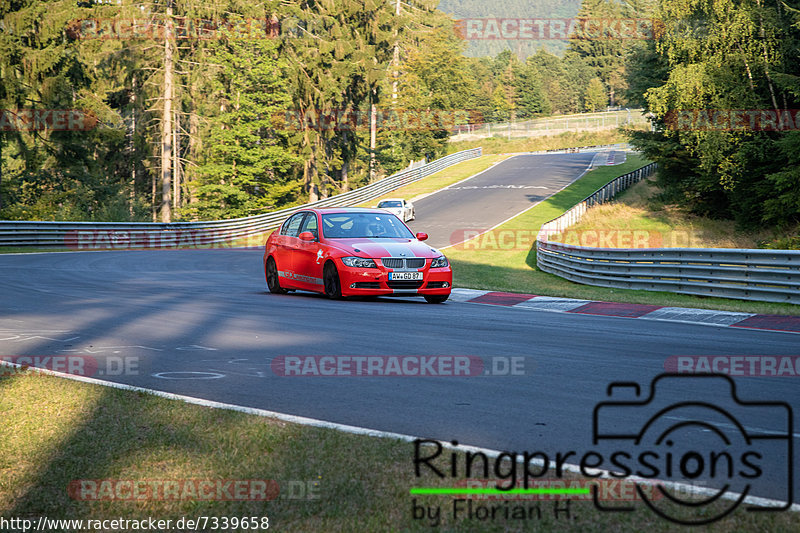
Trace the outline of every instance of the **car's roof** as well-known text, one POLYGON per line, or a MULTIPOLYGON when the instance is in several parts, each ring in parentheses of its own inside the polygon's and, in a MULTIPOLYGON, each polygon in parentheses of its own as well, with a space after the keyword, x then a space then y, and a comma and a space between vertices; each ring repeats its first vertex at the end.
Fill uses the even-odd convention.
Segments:
POLYGON ((391 201, 403 201, 403 199, 401 198, 385 198, 381 200, 380 201, 380 202, 391 201))
POLYGON ((320 214, 343 213, 370 213, 381 212, 385 213, 385 211, 381 209, 366 208, 352 207, 327 207, 323 208, 308 208, 301 211, 311 211, 316 212, 320 214))

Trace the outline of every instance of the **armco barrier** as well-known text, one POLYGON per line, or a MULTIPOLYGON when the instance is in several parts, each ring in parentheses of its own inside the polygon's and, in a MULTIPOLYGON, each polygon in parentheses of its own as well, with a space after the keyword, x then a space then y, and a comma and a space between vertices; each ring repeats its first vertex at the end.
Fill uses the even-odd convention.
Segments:
POLYGON ((460 162, 481 156, 483 151, 480 147, 451 154, 418 168, 403 171, 363 187, 311 203, 244 218, 201 222, 155 223, 139 222, 117 223, 77 222, 0 221, 0 246, 56 248, 80 245, 81 232, 102 232, 109 243, 109 248, 134 248, 173 247, 180 245, 182 236, 191 235, 192 244, 209 245, 232 242, 245 237, 260 234, 275 228, 291 213, 304 208, 315 207, 341 207, 355 205, 378 197, 460 162))
POLYGON ((800 303, 800 251, 788 250, 669 248, 631 249, 614 249, 569 245, 547 241, 547 236, 563 231, 580 220, 581 216, 591 207, 608 201, 621 191, 650 174, 656 168, 654 163, 614 180, 579 203, 561 216, 542 225, 537 242, 537 266, 542 270, 578 283, 608 287, 670 292, 760 301, 800 303))

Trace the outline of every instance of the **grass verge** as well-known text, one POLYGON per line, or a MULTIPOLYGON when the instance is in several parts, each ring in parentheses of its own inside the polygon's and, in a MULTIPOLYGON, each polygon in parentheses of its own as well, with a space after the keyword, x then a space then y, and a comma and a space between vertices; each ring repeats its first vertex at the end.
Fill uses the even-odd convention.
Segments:
POLYGON ((736 248, 753 249, 786 237, 786 232, 780 232, 775 228, 762 228, 751 231, 743 231, 737 227, 734 221, 712 219, 695 215, 677 205, 667 205, 657 199, 659 191, 652 178, 638 183, 622 193, 613 202, 597 206, 588 211, 578 223, 572 226, 562 236, 553 236, 552 240, 586 246, 599 246, 595 238, 600 231, 613 240, 607 247, 629 248, 634 247, 654 247, 667 248, 678 247, 701 248, 736 248), (631 238, 634 232, 638 233, 639 240, 631 238))
MULTIPOLYGON (((40 517, 90 520, 151 518, 176 522, 183 517, 269 517, 269 530, 288 531, 565 531, 674 531, 676 526, 654 515, 639 502, 635 513, 605 513, 596 511, 589 501, 577 501, 557 503, 562 512, 556 515, 554 502, 480 502, 485 505, 522 505, 539 507, 525 520, 502 517, 484 520, 452 517, 453 497, 408 495, 411 486, 453 487, 457 480, 437 478, 424 467, 420 478, 414 475, 412 443, 391 439, 352 435, 329 429, 314 428, 236 412, 191 405, 138 392, 125 391, 39 374, 17 374, 0 377, 0 408, 5 426, 0 438, 0 516, 6 519, 40 517), (282 493, 271 501, 214 501, 202 498, 126 501, 109 492, 102 501, 84 501, 79 495, 94 494, 93 490, 68 492, 67 488, 76 480, 113 480, 152 481, 203 480, 276 480, 282 493), (414 519, 412 505, 442 509, 442 522, 434 530, 429 519, 414 519)), ((749 513, 739 510, 705 529, 711 531, 789 531, 796 527, 797 513, 749 513)), ((447 472, 446 463, 436 460, 433 464, 447 472)))
POLYGON ((536 255, 533 245, 540 225, 555 218, 612 179, 642 166, 648 162, 636 154, 629 154, 626 162, 620 165, 597 168, 563 190, 492 231, 460 245, 446 249, 446 253, 453 266, 455 287, 461 287, 583 299, 711 309, 767 314, 800 315, 800 305, 744 301, 639 290, 614 289, 578 284, 535 269, 536 255))
POLYGON ((448 145, 448 154, 472 148, 482 147, 484 155, 491 154, 526 152, 570 148, 570 147, 625 143, 629 140, 621 130, 608 130, 599 132, 565 133, 557 135, 525 138, 509 138, 498 136, 474 140, 453 142, 448 145))

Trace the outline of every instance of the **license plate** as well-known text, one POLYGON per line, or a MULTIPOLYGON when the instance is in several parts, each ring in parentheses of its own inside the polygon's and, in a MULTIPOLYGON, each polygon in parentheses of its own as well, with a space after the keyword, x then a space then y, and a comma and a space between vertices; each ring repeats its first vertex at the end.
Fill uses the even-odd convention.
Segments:
POLYGON ((423 272, 389 272, 389 281, 402 281, 423 280, 423 272))

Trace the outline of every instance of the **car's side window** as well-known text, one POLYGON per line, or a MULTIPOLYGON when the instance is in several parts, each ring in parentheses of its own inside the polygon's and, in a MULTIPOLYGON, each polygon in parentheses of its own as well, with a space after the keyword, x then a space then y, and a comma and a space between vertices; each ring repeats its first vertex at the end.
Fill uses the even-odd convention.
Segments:
POLYGON ((313 213, 308 213, 308 215, 305 219, 300 229, 299 233, 305 232, 307 231, 312 233, 316 239, 319 237, 318 233, 317 216, 313 213))
POLYGON ((302 212, 294 215, 285 223, 280 234, 291 237, 296 237, 299 233, 300 225, 306 213, 302 212))

